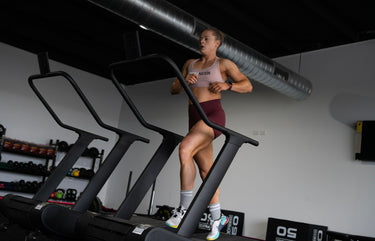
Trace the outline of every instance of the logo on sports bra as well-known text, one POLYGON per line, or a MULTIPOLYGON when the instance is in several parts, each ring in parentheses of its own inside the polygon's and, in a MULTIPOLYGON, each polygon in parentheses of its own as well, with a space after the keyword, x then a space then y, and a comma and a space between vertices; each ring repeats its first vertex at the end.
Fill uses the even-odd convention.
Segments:
POLYGON ((210 75, 210 71, 205 71, 207 72, 199 72, 199 75, 210 75))

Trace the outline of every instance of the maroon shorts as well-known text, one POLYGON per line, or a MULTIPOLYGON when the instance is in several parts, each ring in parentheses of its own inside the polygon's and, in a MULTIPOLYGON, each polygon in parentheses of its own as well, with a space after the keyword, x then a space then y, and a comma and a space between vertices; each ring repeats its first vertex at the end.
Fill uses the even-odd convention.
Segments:
MULTIPOLYGON (((225 126, 225 113, 221 105, 221 101, 220 99, 216 99, 214 100, 207 101, 205 102, 201 102, 200 104, 203 110, 206 114, 209 120, 219 125, 224 126, 225 126)), ((197 110, 193 104, 190 104, 188 109, 189 113, 189 130, 200 120, 202 119, 199 114, 197 110)), ((219 130, 213 129, 214 133, 214 138, 216 138, 222 134, 219 130)))

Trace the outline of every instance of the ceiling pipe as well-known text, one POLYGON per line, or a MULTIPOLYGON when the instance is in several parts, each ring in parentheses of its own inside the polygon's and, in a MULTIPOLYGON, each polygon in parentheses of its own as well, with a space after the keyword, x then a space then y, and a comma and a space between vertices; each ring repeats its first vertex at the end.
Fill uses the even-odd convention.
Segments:
MULTIPOLYGON (((90 2, 114 13, 134 23, 144 27, 195 52, 200 53, 198 43, 201 32, 206 28, 211 26, 172 4, 164 0, 87 0, 90 2)), ((219 57, 227 58, 236 63, 241 72, 246 75, 249 79, 254 80, 280 92, 281 93, 295 99, 300 100, 307 98, 312 93, 312 85, 310 81, 289 69, 275 62, 269 58, 231 37, 227 35, 217 53, 219 57)))

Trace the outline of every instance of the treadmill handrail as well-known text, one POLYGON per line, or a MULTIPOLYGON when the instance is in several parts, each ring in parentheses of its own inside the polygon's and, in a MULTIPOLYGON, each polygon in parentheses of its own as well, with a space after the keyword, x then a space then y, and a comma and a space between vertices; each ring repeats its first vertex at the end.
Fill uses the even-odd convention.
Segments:
MULTIPOLYGON (((170 135, 167 133, 173 133, 169 131, 161 128, 157 126, 151 124, 146 121, 140 113, 139 111, 118 80, 114 72, 114 70, 122 65, 127 63, 129 61, 121 61, 112 64, 109 66, 111 79, 113 83, 120 93, 126 102, 137 119, 141 124, 143 126, 148 129, 158 132, 164 136, 165 135, 170 135)), ((134 60, 130 60, 130 62, 132 61, 134 60)))
MULTIPOLYGON (((135 135, 109 125, 103 122, 88 100, 86 96, 85 96, 80 88, 71 76, 67 73, 63 71, 53 71, 55 72, 51 72, 40 75, 36 75, 36 76, 40 76, 39 78, 57 77, 60 76, 65 78, 71 85, 85 105, 86 107, 99 125, 105 129, 115 132, 119 134, 129 134, 133 135, 137 137, 137 140, 147 143, 149 143, 149 140, 140 136, 135 135)), ((46 105, 47 109, 51 110, 53 112, 50 112, 54 117, 57 122, 63 127, 67 128, 67 129, 71 128, 75 129, 74 127, 68 126, 62 122, 52 110, 46 102, 47 106, 46 105)), ((33 86, 35 87, 34 83, 33 86)))
POLYGON ((71 126, 63 123, 51 107, 43 96, 35 85, 34 80, 39 79, 58 76, 63 76, 61 71, 59 72, 49 72, 51 73, 33 75, 28 78, 28 81, 30 86, 34 92, 43 104, 47 110, 52 116, 57 123, 59 125, 63 128, 74 131, 75 132, 79 134, 82 133, 88 133, 96 137, 94 138, 96 139, 100 139, 108 142, 108 138, 91 133, 71 126))
MULTIPOLYGON (((111 76, 115 77, 113 72, 113 68, 127 63, 131 63, 138 62, 150 59, 160 59, 164 61, 172 67, 172 68, 189 98, 192 103, 196 108, 203 121, 209 126, 213 128, 222 132, 229 140, 230 135, 240 137, 234 139, 238 140, 242 140, 237 144, 248 143, 258 147, 259 142, 232 130, 217 124, 209 120, 207 116, 200 105, 200 104, 194 95, 186 81, 181 72, 177 66, 174 61, 167 56, 160 54, 149 54, 151 55, 142 56, 136 59, 126 60, 115 63, 110 66, 111 70, 111 76)), ((136 113, 135 113, 140 122, 146 125, 150 125, 145 122, 143 118, 136 113)), ((135 105, 134 108, 136 110, 135 105)))

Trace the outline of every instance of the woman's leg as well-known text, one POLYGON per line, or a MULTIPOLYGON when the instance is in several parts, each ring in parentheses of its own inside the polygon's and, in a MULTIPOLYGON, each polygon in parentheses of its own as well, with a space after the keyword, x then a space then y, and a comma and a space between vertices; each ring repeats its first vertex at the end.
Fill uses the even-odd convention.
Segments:
MULTIPOLYGON (((220 231, 224 225, 228 222, 228 217, 222 215, 220 202, 219 197, 220 190, 218 188, 212 198, 208 207, 211 217, 211 230, 205 239, 210 240, 214 240, 218 238, 220 234, 220 231)), ((201 178, 204 180, 205 179, 213 164, 213 146, 212 142, 207 146, 198 152, 194 157, 195 160, 199 168, 201 178)))
POLYGON ((169 226, 173 228, 177 228, 181 221, 192 199, 192 192, 196 175, 196 169, 195 164, 193 158, 196 154, 198 152, 210 145, 214 137, 214 133, 212 129, 205 124, 201 119, 191 128, 189 132, 182 141, 180 145, 179 152, 181 166, 180 173, 181 189, 180 196, 181 194, 180 206, 181 208, 177 209, 172 216, 166 223, 169 226))
MULTIPOLYGON (((195 160, 198 166, 201 178, 204 180, 213 164, 213 143, 211 142, 208 146, 197 153, 194 157, 195 160)), ((219 188, 218 188, 210 202, 210 204, 214 204, 219 203, 219 195, 220 191, 219 188)))
POLYGON ((205 124, 201 119, 193 126, 189 132, 182 141, 180 145, 179 152, 181 167, 180 173, 181 183, 181 190, 192 190, 194 186, 194 183, 196 175, 196 169, 193 158, 197 153, 204 149, 208 146, 210 146, 214 137, 213 129, 205 124))

